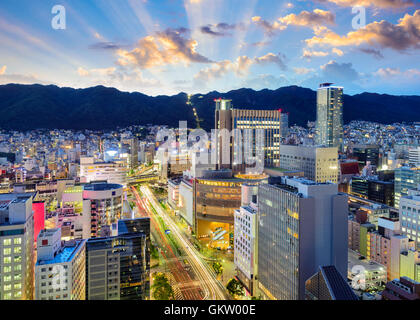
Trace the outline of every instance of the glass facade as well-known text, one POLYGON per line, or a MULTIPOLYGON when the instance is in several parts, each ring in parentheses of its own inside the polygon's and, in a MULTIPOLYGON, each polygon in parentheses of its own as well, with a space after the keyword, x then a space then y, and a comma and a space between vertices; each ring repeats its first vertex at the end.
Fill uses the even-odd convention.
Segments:
POLYGON ((260 186, 258 195, 259 203, 258 230, 258 277, 260 289, 269 299, 290 300, 297 300, 299 296, 299 213, 299 197, 294 188, 287 186, 281 187, 266 184, 260 186))
POLYGON ((316 133, 317 144, 332 147, 337 147, 342 151, 343 143, 343 102, 342 98, 343 94, 343 87, 335 87, 322 85, 317 91, 317 110, 316 133))

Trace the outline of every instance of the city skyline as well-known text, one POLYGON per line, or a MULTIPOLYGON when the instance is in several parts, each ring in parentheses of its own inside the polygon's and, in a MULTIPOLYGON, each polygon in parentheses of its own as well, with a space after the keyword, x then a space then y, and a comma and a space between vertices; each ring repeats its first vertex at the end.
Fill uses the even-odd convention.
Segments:
POLYGON ((411 0, 367 1, 362 0, 266 1, 251 0, 238 6, 238 1, 203 0, 167 1, 127 0, 116 3, 99 1, 64 1, 60 3, 65 9, 65 29, 53 30, 52 21, 59 11, 51 12, 56 3, 52 0, 35 3, 30 1, 4 2, 0 5, 1 28, 0 39, 4 44, 0 50, 0 83, 37 83, 82 88, 98 85, 112 86, 124 91, 137 91, 151 95, 174 94, 179 92, 198 93, 247 87, 258 89, 297 85, 314 89, 322 82, 334 82, 344 86, 348 95, 366 91, 393 94, 416 94, 420 83, 420 69, 413 64, 419 60, 420 3, 411 0), (364 5, 366 22, 357 19, 363 10, 352 10, 356 5, 364 5))

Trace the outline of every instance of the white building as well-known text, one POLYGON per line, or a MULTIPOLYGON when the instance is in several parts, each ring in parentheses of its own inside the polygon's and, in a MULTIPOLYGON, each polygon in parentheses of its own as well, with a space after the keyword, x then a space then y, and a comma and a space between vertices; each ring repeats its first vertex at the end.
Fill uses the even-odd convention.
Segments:
POLYGON ((420 146, 410 146, 408 150, 408 154, 409 164, 419 167, 420 165, 420 146))
POLYGON ((239 210, 235 210, 234 215, 234 233, 235 237, 234 248, 234 263, 238 273, 238 277, 252 295, 254 290, 254 285, 253 285, 257 267, 257 245, 256 241, 257 217, 257 207, 255 203, 251 203, 246 206, 242 206, 239 210))
POLYGON ((420 190, 409 190, 407 196, 400 197, 399 208, 399 214, 401 221, 401 230, 403 234, 407 235, 407 237, 415 242, 418 249, 420 249, 420 190))
POLYGON ((61 242, 61 229, 41 230, 38 239, 38 253, 37 262, 35 268, 35 300, 85 300, 86 290, 86 259, 85 246, 86 240, 61 242))
POLYGON ((34 243, 34 223, 32 207, 32 203, 34 194, 30 193, 21 194, 16 193, 12 194, 0 194, 0 300, 33 300, 34 243))
POLYGON ((82 157, 80 160, 80 174, 81 182, 87 183, 97 181, 106 181, 109 183, 114 183, 124 185, 122 186, 127 186, 127 168, 125 162, 96 162, 93 157, 82 157))
POLYGON ((280 145, 280 163, 279 167, 285 169, 290 170, 303 171, 306 178, 320 183, 327 182, 338 183, 338 149, 335 147, 328 147, 293 145, 280 145))

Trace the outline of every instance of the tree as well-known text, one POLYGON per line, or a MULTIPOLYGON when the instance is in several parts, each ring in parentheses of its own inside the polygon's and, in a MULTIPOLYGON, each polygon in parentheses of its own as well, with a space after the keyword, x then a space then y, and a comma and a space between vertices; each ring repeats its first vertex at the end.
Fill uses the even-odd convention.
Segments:
POLYGON ((167 277, 162 273, 159 273, 155 275, 152 287, 153 297, 156 300, 173 300, 174 298, 174 292, 171 285, 170 284, 167 277))
POLYGON ((240 296, 244 295, 243 285, 237 280, 233 278, 234 279, 230 279, 227 284, 226 287, 229 293, 233 296, 240 296))
POLYGON ((223 267, 221 263, 219 262, 214 262, 213 265, 212 264, 214 270, 217 275, 219 275, 223 273, 223 267))

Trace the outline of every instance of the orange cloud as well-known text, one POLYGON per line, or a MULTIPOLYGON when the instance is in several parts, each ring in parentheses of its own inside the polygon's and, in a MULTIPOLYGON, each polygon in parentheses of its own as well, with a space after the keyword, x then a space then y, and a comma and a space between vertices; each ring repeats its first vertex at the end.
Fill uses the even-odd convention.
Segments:
POLYGON ((137 47, 130 51, 128 51, 121 49, 117 50, 118 59, 118 63, 123 66, 130 65, 134 65, 144 69, 150 68, 156 66, 168 65, 172 64, 183 63, 188 64, 192 62, 205 63, 213 62, 197 52, 196 48, 198 44, 196 40, 184 38, 184 34, 188 31, 185 29, 168 29, 165 31, 156 33, 155 35, 142 38, 138 43, 137 47))
POLYGON ((5 64, 4 66, 0 68, 0 75, 1 75, 5 74, 7 67, 5 64))
POLYGON ((331 12, 319 9, 316 9, 311 12, 307 11, 303 11, 298 14, 290 14, 286 16, 278 18, 275 22, 271 23, 263 19, 259 16, 252 17, 252 21, 263 29, 267 35, 273 35, 277 31, 282 31, 286 29, 289 25, 296 26, 309 27, 318 30, 323 29, 325 24, 332 25, 335 23, 335 16, 331 12))
POLYGON ((380 8, 395 8, 393 9, 404 8, 409 7, 414 5, 413 1, 411 0, 318 0, 318 2, 327 2, 334 3, 340 6, 351 7, 359 6, 368 7, 372 6, 380 8))
POLYGON ((305 41, 310 46, 321 45, 325 45, 337 47, 344 46, 358 46, 363 44, 367 44, 384 48, 391 48, 400 51, 406 50, 412 48, 420 48, 420 10, 416 10, 413 15, 406 14, 403 18, 399 20, 398 24, 393 24, 383 20, 379 22, 373 22, 358 30, 350 32, 346 36, 341 36, 329 30, 325 31, 322 35, 318 35, 305 41))

